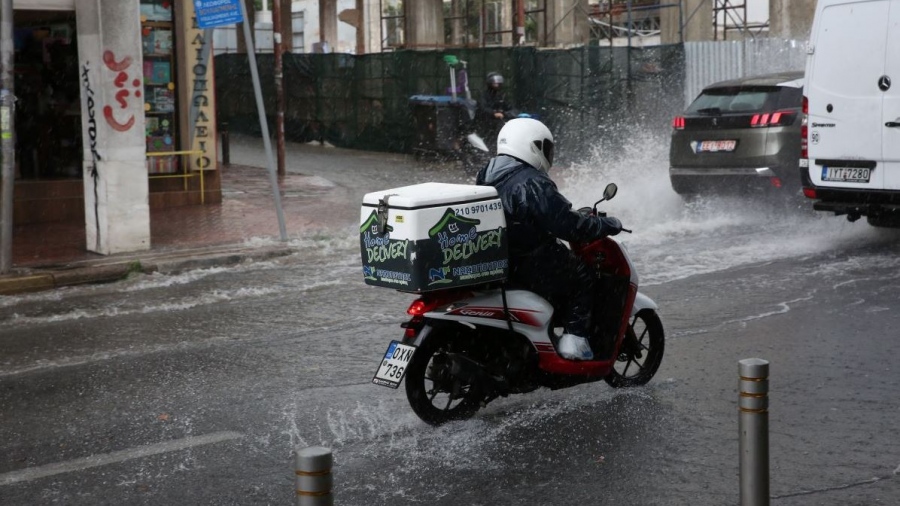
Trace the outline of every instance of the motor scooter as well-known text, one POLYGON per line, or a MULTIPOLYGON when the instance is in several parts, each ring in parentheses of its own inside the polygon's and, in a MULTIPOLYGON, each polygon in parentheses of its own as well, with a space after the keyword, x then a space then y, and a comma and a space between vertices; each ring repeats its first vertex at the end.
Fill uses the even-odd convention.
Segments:
MULTIPOLYGON (((372 381, 376 384, 397 389, 403 380, 409 404, 422 420, 433 425, 470 418, 482 407, 498 397, 530 392, 542 387, 558 389, 601 380, 616 388, 644 385, 653 378, 662 361, 665 342, 663 325, 657 313, 657 303, 638 291, 638 275, 626 249, 614 239, 606 237, 584 244, 570 244, 576 255, 593 269, 597 287, 592 315, 593 331, 589 339, 595 357, 589 361, 571 361, 558 354, 557 347, 562 328, 562 318, 546 300, 532 292, 494 283, 428 292, 412 302, 407 311, 412 318, 402 324, 403 338, 390 343, 372 381)), ((617 186, 612 182, 605 189, 603 198, 581 212, 605 216, 596 206, 616 196, 617 186)))

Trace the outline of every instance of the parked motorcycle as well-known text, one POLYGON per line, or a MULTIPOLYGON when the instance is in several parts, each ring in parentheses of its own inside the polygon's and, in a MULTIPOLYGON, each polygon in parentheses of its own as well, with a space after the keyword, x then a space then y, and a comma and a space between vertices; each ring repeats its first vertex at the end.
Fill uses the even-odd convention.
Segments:
MULTIPOLYGON (((556 345, 561 334, 561 317, 548 302, 533 292, 507 288, 501 284, 478 285, 426 293, 411 304, 407 311, 412 318, 400 326, 406 330, 401 340, 391 342, 373 379, 376 384, 397 388, 404 379, 407 398, 414 412, 424 421, 433 425, 470 418, 483 406, 498 397, 530 392, 542 387, 558 389, 601 380, 616 388, 644 385, 652 379, 661 363, 664 351, 664 330, 654 301, 638 291, 638 276, 626 250, 616 241, 608 237, 585 244, 570 244, 578 257, 593 268, 598 280, 593 314, 594 332, 590 339, 595 358, 590 361, 567 360, 557 353, 556 345)), ((606 188, 602 199, 580 212, 604 216, 596 207, 615 196, 618 187, 611 183, 606 188)))

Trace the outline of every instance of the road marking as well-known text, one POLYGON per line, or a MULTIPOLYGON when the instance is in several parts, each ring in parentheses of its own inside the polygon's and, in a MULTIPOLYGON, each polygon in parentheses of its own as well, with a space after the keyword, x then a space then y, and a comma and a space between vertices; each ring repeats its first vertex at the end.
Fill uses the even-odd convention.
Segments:
POLYGON ((146 445, 135 448, 81 458, 66 462, 57 463, 0 474, 0 486, 30 481, 54 475, 77 471, 149 456, 242 438, 242 434, 234 432, 223 431, 200 436, 194 436, 166 442, 146 445))

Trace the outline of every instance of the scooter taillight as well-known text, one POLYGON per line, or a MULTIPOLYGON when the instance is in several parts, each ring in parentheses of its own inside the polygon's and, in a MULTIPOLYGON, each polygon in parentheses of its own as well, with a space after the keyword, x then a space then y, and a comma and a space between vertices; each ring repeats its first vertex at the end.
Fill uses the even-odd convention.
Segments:
POLYGON ((425 301, 421 299, 417 299, 408 307, 407 314, 415 316, 420 316, 426 312, 427 312, 427 305, 425 301))
POLYGON ((422 297, 414 301, 408 308, 407 313, 413 316, 420 316, 437 308, 444 305, 448 305, 454 301, 472 294, 468 292, 445 291, 447 292, 439 292, 422 297))

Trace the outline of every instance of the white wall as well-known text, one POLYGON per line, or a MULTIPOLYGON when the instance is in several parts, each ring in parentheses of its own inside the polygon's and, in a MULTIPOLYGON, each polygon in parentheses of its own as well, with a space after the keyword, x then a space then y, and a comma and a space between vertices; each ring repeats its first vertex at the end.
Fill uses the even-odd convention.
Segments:
MULTIPOLYGON (((319 41, 320 37, 319 22, 319 0, 294 0, 292 8, 295 11, 304 11, 305 27, 305 32, 304 36, 305 44, 304 52, 312 52, 313 44, 319 41)), ((337 44, 331 43, 331 52, 350 53, 356 53, 356 29, 352 26, 338 20, 338 39, 337 44)), ((337 0, 337 7, 338 13, 346 9, 354 9, 356 5, 356 0, 337 0)))
POLYGON ((14 0, 13 5, 14 9, 41 10, 75 10, 75 0, 14 0))

